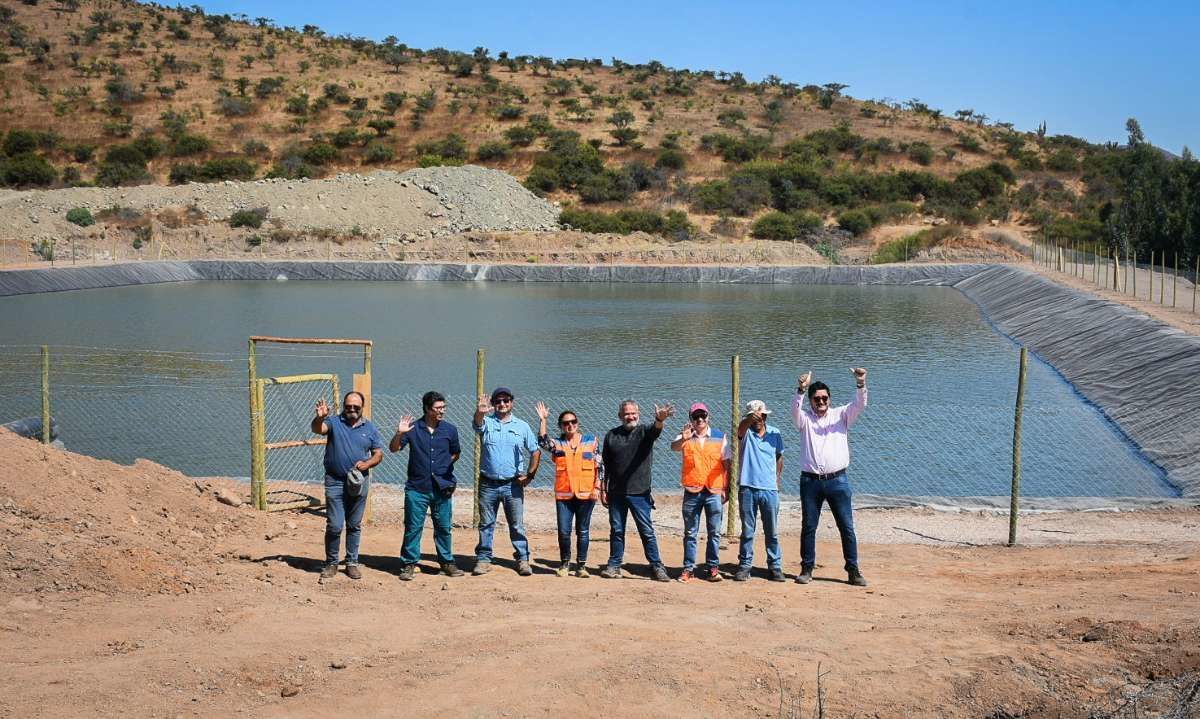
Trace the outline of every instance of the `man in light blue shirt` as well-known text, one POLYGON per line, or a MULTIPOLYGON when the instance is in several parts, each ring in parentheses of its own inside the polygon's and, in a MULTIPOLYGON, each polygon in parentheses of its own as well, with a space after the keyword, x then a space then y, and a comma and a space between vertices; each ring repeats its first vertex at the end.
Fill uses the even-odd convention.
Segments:
POLYGON ((734 581, 748 581, 753 563, 757 515, 761 515, 765 541, 769 579, 778 582, 784 581, 778 526, 779 499, 778 490, 783 464, 783 441, 780 432, 765 421, 771 412, 761 400, 753 400, 747 403, 745 416, 738 426, 739 448, 739 508, 742 527, 739 552, 739 567, 734 577, 734 581))
POLYGON ((519 575, 526 576, 532 575, 528 544, 523 523, 523 491, 535 475, 540 462, 540 452, 535 435, 528 423, 512 415, 513 394, 507 387, 497 387, 490 396, 480 395, 472 426, 480 436, 482 445, 479 478, 480 524, 475 566, 471 574, 478 576, 490 572, 493 556, 493 535, 498 508, 502 503, 519 575))

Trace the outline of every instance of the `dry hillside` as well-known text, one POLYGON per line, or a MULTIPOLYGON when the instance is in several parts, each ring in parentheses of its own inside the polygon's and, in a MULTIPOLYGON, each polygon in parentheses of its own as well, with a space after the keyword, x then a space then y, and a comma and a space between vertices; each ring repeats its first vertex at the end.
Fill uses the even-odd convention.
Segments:
POLYGON ((613 222, 572 214, 563 221, 595 232, 643 230, 670 236, 696 229, 739 239, 773 207, 781 212, 755 236, 783 240, 836 223, 855 235, 922 211, 964 224, 1023 219, 1032 205, 1002 200, 1021 184, 1052 183, 1052 202, 1065 207, 1078 187, 1077 146, 988 122, 985 114, 962 109, 955 120, 915 99, 904 102, 852 99, 836 83, 800 85, 772 76, 754 83, 735 72, 672 69, 655 62, 633 65, 614 59, 555 60, 477 47, 473 52, 410 48, 397 38, 330 37, 316 27, 278 27, 269 19, 206 15, 198 7, 177 9, 111 0, 0 1, 4 32, 0 39, 0 130, 8 131, 6 183, 12 186, 86 184, 114 185, 308 176, 469 162, 506 170, 549 198, 595 211, 631 207, 683 211, 679 216, 629 216, 613 222), (963 199, 927 201, 929 180, 909 179, 905 188, 863 190, 864 177, 907 170, 945 180, 1001 163, 1005 183, 963 199), (800 163, 829 178, 770 175, 770 185, 743 177, 719 183, 754 159, 800 163), (867 215, 844 217, 846 211, 866 207, 867 215))

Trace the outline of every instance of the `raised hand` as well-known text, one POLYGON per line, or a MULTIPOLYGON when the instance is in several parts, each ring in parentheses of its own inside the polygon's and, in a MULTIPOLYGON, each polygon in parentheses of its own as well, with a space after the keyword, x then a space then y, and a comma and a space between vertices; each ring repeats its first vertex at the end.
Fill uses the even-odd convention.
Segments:
POLYGON ((690 423, 685 424, 682 430, 681 435, 683 440, 687 441, 694 437, 696 433, 693 424, 689 422, 690 423))
POLYGON ((545 420, 549 417, 550 411, 548 407, 542 401, 538 401, 535 405, 535 410, 540 419, 545 420))
POLYGON ((850 368, 851 373, 853 374, 858 384, 864 384, 866 380, 867 374, 867 370, 864 368, 850 368))
POLYGON ((317 418, 324 419, 328 417, 330 412, 329 407, 324 398, 317 400, 315 412, 317 418))
POLYGON ((657 404, 654 405, 655 411, 655 418, 657 422, 662 422, 675 414, 675 408, 670 402, 665 405, 661 406, 657 404))
POLYGON ((487 394, 480 394, 478 399, 477 412, 484 414, 489 414, 492 410, 490 398, 487 394))
POLYGON ((401 417, 396 428, 396 433, 402 435, 407 433, 413 428, 414 416, 405 414, 401 417))
POLYGON ((807 371, 798 378, 798 385, 802 391, 807 388, 811 381, 812 371, 807 371))

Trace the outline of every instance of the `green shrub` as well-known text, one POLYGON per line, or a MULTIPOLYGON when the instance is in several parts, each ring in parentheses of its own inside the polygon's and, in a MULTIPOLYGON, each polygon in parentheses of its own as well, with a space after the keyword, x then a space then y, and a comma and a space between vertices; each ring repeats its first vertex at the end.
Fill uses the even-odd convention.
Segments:
POLYGON ((451 158, 438 155, 427 154, 421 155, 418 159, 418 166, 423 167, 454 166, 460 166, 465 164, 465 160, 461 158, 451 158))
POLYGON ((541 195, 558 190, 561 181, 556 170, 543 166, 534 166, 531 170, 524 183, 524 186, 536 194, 541 195))
POLYGON ((664 214, 653 210, 625 209, 612 213, 585 211, 568 208, 563 211, 560 217, 560 223, 585 232, 599 232, 623 234, 639 231, 667 236, 676 239, 685 239, 694 229, 682 211, 673 210, 664 214))
POLYGON ((907 152, 907 156, 914 162, 923 166, 927 166, 931 164, 934 158, 934 150, 930 145, 924 142, 915 142, 909 145, 907 152))
POLYGON ((211 146, 211 141, 204 136, 193 134, 184 133, 177 136, 172 142, 170 148, 170 154, 177 157, 188 156, 207 152, 211 146))
POLYGON ((694 205, 701 211, 712 214, 719 213, 741 216, 745 216, 770 203, 772 196, 770 182, 759 175, 738 175, 732 176, 729 180, 718 180, 701 183, 694 188, 694 205))
POLYGON ((181 163, 172 167, 169 174, 169 181, 174 184, 180 184, 188 182, 214 182, 228 180, 248 181, 254 178, 256 167, 253 163, 242 158, 218 158, 201 164, 189 163, 181 163))
POLYGON ((250 115, 253 111, 253 104, 250 98, 234 96, 224 96, 217 99, 216 104, 216 112, 227 117, 242 117, 250 115))
POLYGON ((364 162, 371 164, 383 163, 392 161, 395 156, 395 151, 393 147, 381 141, 377 141, 369 144, 364 151, 363 156, 364 162))
POLYGON ((965 151, 973 153, 982 153, 984 149, 978 138, 974 135, 969 133, 964 132, 958 134, 958 139, 957 146, 965 151))
POLYGON ((365 134, 360 135, 358 131, 352 128, 342 128, 333 133, 329 138, 329 142, 335 147, 341 149, 347 148, 355 144, 365 141, 370 136, 365 134))
POLYGON ((86 227, 95 224, 95 220, 90 211, 86 208, 77 207, 72 209, 67 212, 66 217, 67 221, 81 227, 86 227))
POLYGON ((861 210, 848 210, 837 215, 837 223, 841 228, 850 232, 856 236, 861 235, 870 230, 873 224, 869 214, 861 210))
POLYGON ((424 156, 428 155, 437 156, 450 160, 456 160, 465 161, 468 156, 468 149, 466 141, 459 134, 451 134, 441 139, 429 141, 416 144, 415 149, 418 155, 424 156))
POLYGON ((72 146, 67 150, 71 155, 75 162, 84 163, 91 161, 95 152, 96 146, 91 144, 79 143, 72 146))
POLYGON ((58 174, 54 167, 43 157, 31 153, 27 153, 0 160, 0 184, 16 187, 31 186, 48 186, 56 181, 58 174))
POLYGON ((496 110, 495 115, 499 120, 515 120, 520 118, 524 112, 523 108, 519 106, 511 104, 504 104, 496 110))
POLYGON ((789 240, 795 238, 799 233, 795 220, 789 214, 777 211, 773 211, 756 220, 751 229, 751 235, 755 238, 777 240, 789 240))
POLYGON ((281 76, 262 78, 255 86, 254 91, 255 96, 262 100, 280 92, 284 84, 284 78, 281 76))
POLYGON ((1061 172, 1076 172, 1079 168, 1079 163, 1073 151, 1065 148, 1056 151, 1047 158, 1046 167, 1051 170, 1061 172))
POLYGON ((306 162, 298 151, 286 152, 268 172, 265 178, 272 179, 296 179, 320 177, 322 173, 320 168, 306 162))
POLYGON ((38 144, 36 134, 28 130, 10 129, 6 136, 2 148, 2 153, 10 157, 33 152, 37 149, 38 144))
POLYGON ((491 141, 481 144, 476 151, 476 158, 481 161, 505 159, 511 155, 512 150, 511 146, 504 142, 491 141))
POLYGON ((741 137, 737 137, 723 133, 713 133, 702 136, 700 145, 702 149, 721 155, 726 162, 739 163, 748 162, 755 159, 767 151, 770 145, 770 138, 766 136, 747 134, 741 137))
POLYGON ((104 186, 119 186, 145 183, 152 179, 147 170, 144 162, 135 163, 106 160, 99 165, 95 180, 97 185, 104 186))
POLYGON ((530 145, 538 135, 532 128, 525 126, 515 126, 504 131, 503 135, 506 141, 514 146, 523 147, 530 145))
POLYGON ((871 264, 891 263, 907 261, 921 251, 942 243, 945 239, 956 236, 962 228, 952 225, 943 225, 923 230, 882 244, 871 257, 871 264))
POLYGON ((323 142, 314 142, 304 149, 301 156, 305 161, 314 165, 322 166, 330 163, 337 159, 339 154, 337 149, 334 145, 323 142))
POLYGON ((686 165, 686 156, 680 149, 663 148, 658 151, 655 163, 656 167, 672 170, 682 170, 686 165))
POLYGON ((239 210, 233 213, 229 219, 230 228, 247 227, 257 229, 261 227, 268 215, 268 210, 265 206, 248 210, 239 210))

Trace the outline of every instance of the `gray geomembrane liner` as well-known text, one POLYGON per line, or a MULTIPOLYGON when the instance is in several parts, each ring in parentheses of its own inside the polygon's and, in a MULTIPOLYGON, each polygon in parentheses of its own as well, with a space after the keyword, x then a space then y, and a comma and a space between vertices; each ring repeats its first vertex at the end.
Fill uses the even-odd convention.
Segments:
MULTIPOLYGON (((950 285, 976 303, 998 330, 1023 344, 1056 369, 1087 400, 1099 407, 1142 451, 1147 458, 1164 469, 1168 480, 1186 498, 1200 497, 1200 364, 1200 337, 1191 336, 1126 307, 1062 285, 1014 266, 984 264, 792 267, 480 265, 472 264, 418 264, 367 262, 292 262, 197 260, 0 271, 0 296, 169 282, 205 280, 326 280, 407 281, 615 282, 950 285)), ((926 498, 947 506, 979 506, 981 498, 926 498)), ((1059 498, 1055 504, 1062 508, 1096 508, 1096 500, 1059 498)))

